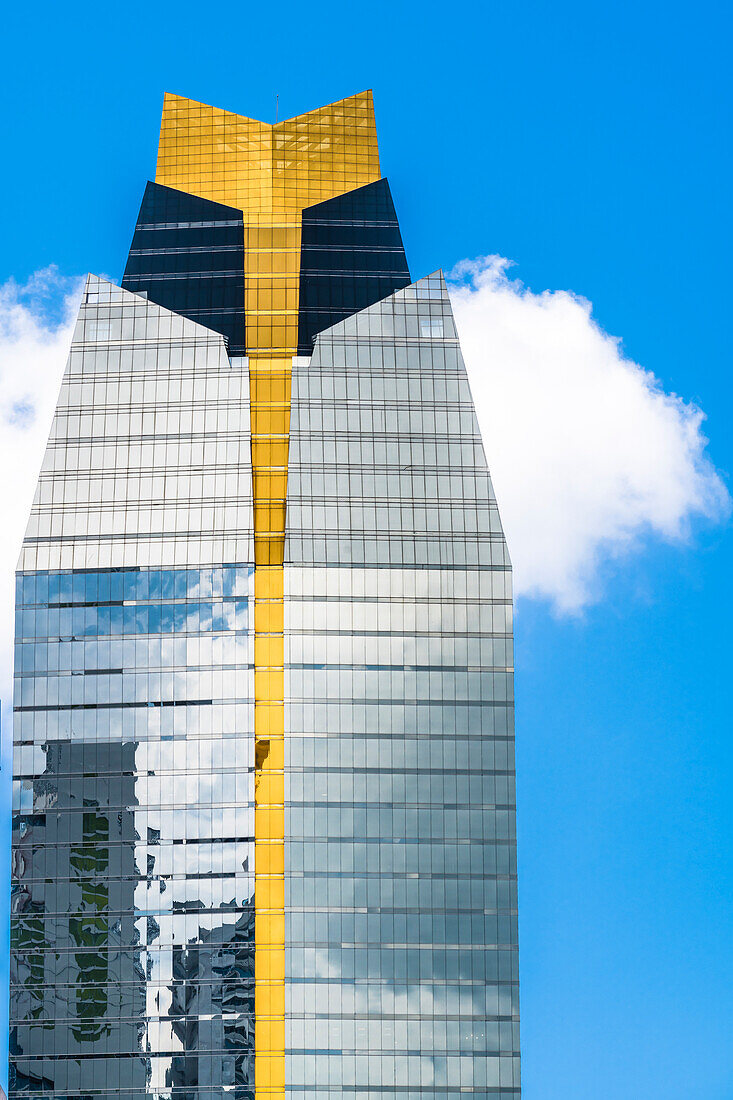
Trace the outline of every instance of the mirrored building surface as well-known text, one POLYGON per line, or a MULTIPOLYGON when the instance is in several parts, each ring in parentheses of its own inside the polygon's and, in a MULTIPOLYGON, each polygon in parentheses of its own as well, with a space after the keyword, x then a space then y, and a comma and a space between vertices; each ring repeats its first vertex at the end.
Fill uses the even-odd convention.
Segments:
POLYGON ((17 586, 11 981, 11 1097, 29 1100, 308 1100, 520 1099, 510 565, 443 276, 411 280, 389 185, 380 172, 371 94, 367 92, 273 126, 174 96, 165 97, 156 180, 147 184, 121 288, 89 275, 19 564, 17 586))

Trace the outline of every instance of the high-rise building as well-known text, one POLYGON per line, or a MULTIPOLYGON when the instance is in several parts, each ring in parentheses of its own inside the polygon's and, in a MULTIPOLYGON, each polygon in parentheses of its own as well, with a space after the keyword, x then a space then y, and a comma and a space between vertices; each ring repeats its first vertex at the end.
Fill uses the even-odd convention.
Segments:
POLYGON ((146 186, 121 287, 89 275, 19 564, 17 602, 10 1097, 32 1100, 402 1100, 465 1097, 518 1100, 518 995, 510 566, 443 277, 439 272, 411 282, 389 184, 381 175, 371 93, 366 92, 273 126, 167 94, 164 103, 156 179, 146 186))

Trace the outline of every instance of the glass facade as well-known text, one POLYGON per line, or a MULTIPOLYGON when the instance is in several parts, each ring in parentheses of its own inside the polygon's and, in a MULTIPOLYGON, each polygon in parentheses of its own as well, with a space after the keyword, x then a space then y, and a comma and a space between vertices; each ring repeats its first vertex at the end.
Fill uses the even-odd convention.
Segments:
POLYGON ((410 276, 394 205, 387 179, 381 179, 363 187, 305 209, 302 216, 298 349, 300 354, 312 355, 314 336, 343 319, 381 300, 410 283, 410 276))
POLYGON ((89 275, 20 561, 17 586, 11 981, 11 1097, 29 1100, 268 1100, 342 1097, 518 1100, 520 1093, 512 679, 511 570, 442 274, 411 283, 389 187, 380 175, 371 94, 365 93, 273 126, 167 95, 156 179, 147 187, 122 287, 89 275))
POLYGON ((312 358, 294 365, 285 564, 286 700, 286 1078, 292 1092, 328 1100, 355 1091, 375 1097, 518 1095, 518 1023, 511 667, 511 581, 506 551, 445 286, 438 275, 426 278, 319 335, 312 358))
POLYGON ((246 347, 244 308, 244 236, 243 217, 240 211, 148 181, 121 285, 195 321, 226 336, 230 355, 243 355, 246 347))

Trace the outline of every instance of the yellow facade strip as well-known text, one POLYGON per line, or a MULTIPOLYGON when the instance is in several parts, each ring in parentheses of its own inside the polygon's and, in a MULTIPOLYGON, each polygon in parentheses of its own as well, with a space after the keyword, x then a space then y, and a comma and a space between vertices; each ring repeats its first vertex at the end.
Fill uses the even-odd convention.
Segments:
POLYGON ((250 351, 250 395, 254 505, 255 569, 254 653, 255 727, 255 1091, 257 1100, 272 1100, 284 1096, 285 1031, 284 768, 284 575, 283 571, 291 380, 291 358, 263 356, 261 347, 250 351))
POLYGON ((249 359, 255 554, 254 596, 255 880, 255 1100, 279 1100, 285 1095, 284 660, 283 573, 289 440, 292 357, 297 354, 302 210, 381 178, 372 95, 369 90, 273 126, 174 95, 165 95, 155 182, 242 210, 244 223, 246 344, 249 359))

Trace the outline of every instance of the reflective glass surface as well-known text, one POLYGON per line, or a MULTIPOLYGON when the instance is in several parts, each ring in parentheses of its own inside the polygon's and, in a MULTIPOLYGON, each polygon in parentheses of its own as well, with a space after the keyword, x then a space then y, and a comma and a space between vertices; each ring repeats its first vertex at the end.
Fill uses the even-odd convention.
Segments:
POLYGON ((283 1100, 286 1095, 337 1098, 520 1100, 513 721, 511 569, 445 286, 439 273, 411 285, 388 184, 380 175, 370 91, 273 126, 166 95, 156 183, 148 185, 122 289, 89 275, 19 562, 16 623, 11 958, 11 1100, 283 1100))
POLYGON ((510 567, 443 279, 434 275, 319 335, 311 358, 293 368, 291 436, 285 559, 286 759, 286 1079, 288 1092, 326 1100, 353 1094, 370 1097, 519 1097, 518 989, 510 567))
POLYGON ((153 301, 227 337, 229 354, 243 355, 245 350, 244 285, 244 229, 241 211, 148 181, 145 191, 121 286, 136 293, 143 292, 153 301))
POLYGON ((107 282, 89 277, 23 547, 17 584, 13 818, 10 1096, 49 1098, 254 1097, 254 708, 252 616, 253 575, 248 373, 240 360, 229 360, 221 336, 107 282))
POLYGON ((209 1097, 253 1095, 254 968, 252 675, 248 612, 252 569, 231 567, 222 569, 41 572, 19 574, 13 818, 11 1096, 209 1097), (124 631, 126 613, 134 629, 124 631))
POLYGON ((300 355, 311 355, 315 335, 353 314, 388 296, 410 283, 410 275, 388 180, 382 179, 306 209, 302 215, 298 347, 300 355))

